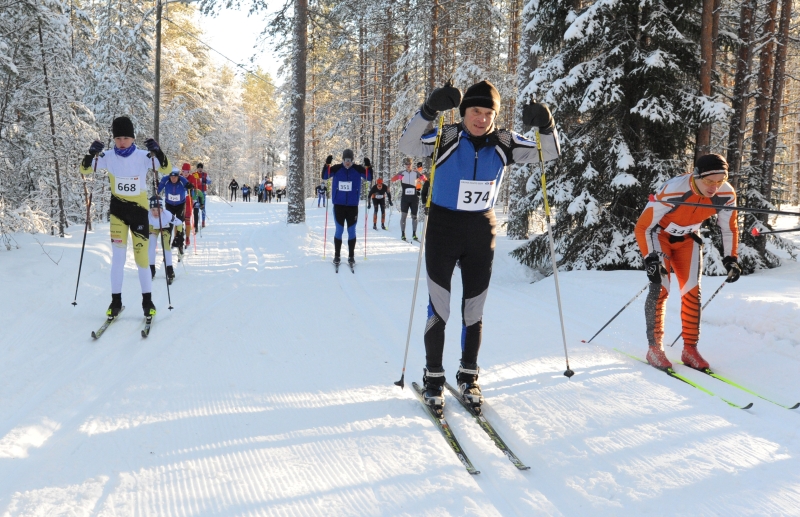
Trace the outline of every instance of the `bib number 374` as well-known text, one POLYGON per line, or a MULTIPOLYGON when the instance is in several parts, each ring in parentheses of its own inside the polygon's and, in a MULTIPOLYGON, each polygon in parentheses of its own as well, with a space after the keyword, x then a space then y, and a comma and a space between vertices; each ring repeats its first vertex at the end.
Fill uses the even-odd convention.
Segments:
POLYGON ((495 193, 496 181, 478 181, 460 180, 457 209, 467 211, 483 211, 491 208, 495 193))

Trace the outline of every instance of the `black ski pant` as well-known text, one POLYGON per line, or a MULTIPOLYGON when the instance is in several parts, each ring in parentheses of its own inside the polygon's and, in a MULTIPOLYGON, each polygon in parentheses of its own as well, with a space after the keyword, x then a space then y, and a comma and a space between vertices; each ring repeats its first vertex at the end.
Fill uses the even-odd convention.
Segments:
POLYGON ((237 195, 238 189, 234 188, 229 189, 231 190, 230 200, 235 201, 237 200, 237 195))
POLYGON ((385 222, 385 199, 373 199, 372 202, 374 208, 373 215, 373 224, 377 224, 377 219, 379 207, 381 214, 381 224, 383 225, 385 222))
POLYGON ((401 199, 401 212, 400 221, 401 233, 405 236, 406 220, 410 208, 412 221, 412 233, 416 236, 417 226, 417 218, 419 203, 419 198, 415 195, 411 196, 403 195, 401 199))
POLYGON ((429 211, 425 244, 425 253, 429 296, 428 317, 424 336, 427 368, 442 368, 442 360, 445 337, 445 327, 450 314, 451 277, 458 261, 460 265, 463 290, 463 296, 461 305, 462 321, 461 343, 462 347, 462 364, 476 364, 481 343, 482 331, 482 316, 491 277, 496 235, 496 221, 494 211, 478 212, 454 211, 432 204, 429 211))
POLYGON ((356 241, 356 225, 359 206, 335 205, 334 203, 333 210, 335 225, 334 246, 335 244, 335 257, 340 257, 340 254, 345 223, 347 224, 349 257, 353 259, 356 241))

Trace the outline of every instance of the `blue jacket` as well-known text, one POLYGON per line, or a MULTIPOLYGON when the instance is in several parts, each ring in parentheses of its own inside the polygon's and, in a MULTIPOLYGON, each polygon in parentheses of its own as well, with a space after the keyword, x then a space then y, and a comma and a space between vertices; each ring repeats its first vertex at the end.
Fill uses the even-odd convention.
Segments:
MULTIPOLYGON (((491 210, 499 193, 505 167, 515 163, 538 163, 539 159, 536 142, 504 129, 495 129, 480 137, 472 137, 461 124, 444 125, 432 187, 431 202, 447 209, 462 211, 458 203, 469 205, 476 200, 474 195, 481 193, 467 188, 459 195, 461 182, 477 181, 492 182, 494 195, 489 199, 489 191, 482 191, 486 203, 481 203, 482 211, 491 210)), ((407 125, 397 147, 404 154, 414 156, 432 156, 438 130, 430 131, 430 123, 418 112, 407 125)), ((551 134, 540 134, 544 161, 556 160, 560 153, 557 131, 553 130, 551 134)))
POLYGON ((372 181, 372 169, 353 164, 350 168, 346 168, 343 164, 337 164, 332 166, 324 165, 322 172, 322 179, 326 180, 332 177, 331 202, 335 205, 358 206, 361 192, 362 181, 372 181))
POLYGON ((187 191, 188 180, 181 176, 178 177, 179 181, 174 184, 170 180, 170 176, 163 176, 159 183, 158 190, 159 193, 165 190, 165 203, 172 205, 179 205, 185 203, 187 191))

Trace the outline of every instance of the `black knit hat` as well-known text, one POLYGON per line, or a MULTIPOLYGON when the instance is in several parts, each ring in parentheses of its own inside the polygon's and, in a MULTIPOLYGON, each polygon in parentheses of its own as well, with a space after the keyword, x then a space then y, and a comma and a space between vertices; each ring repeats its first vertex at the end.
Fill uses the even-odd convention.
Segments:
POLYGON ((202 162, 201 162, 197 164, 196 168, 199 169, 203 169, 204 167, 202 162))
POLYGON ((466 91, 461 102, 459 109, 461 116, 464 116, 467 108, 475 106, 492 109, 497 113, 499 113, 501 102, 499 93, 495 87, 488 81, 484 80, 469 87, 466 91))
POLYGON ((121 116, 114 119, 112 123, 112 133, 114 138, 121 137, 126 137, 135 138, 134 127, 132 122, 129 118, 125 116, 121 116))
POLYGON ((352 150, 350 149, 345 149, 342 154, 342 160, 348 159, 353 160, 354 158, 354 154, 352 150))
POLYGON ((698 177, 702 177, 717 174, 728 174, 728 164, 725 158, 718 154, 707 154, 698 158, 693 174, 698 177))

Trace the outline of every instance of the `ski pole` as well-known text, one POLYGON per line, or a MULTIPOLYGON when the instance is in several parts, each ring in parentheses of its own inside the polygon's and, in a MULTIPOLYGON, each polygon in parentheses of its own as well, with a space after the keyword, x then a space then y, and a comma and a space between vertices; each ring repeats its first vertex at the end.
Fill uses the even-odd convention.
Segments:
POLYGON ((535 131, 535 136, 541 170, 541 186, 545 210, 545 216, 553 269, 554 278, 561 328, 563 342, 567 368, 564 375, 570 379, 575 373, 570 369, 568 356, 566 335, 565 331, 563 315, 557 271, 557 263, 552 229, 550 217, 550 209, 547 196, 545 170, 543 155, 540 136, 538 128, 535 131))
MULTIPOLYGON (((407 337, 404 356, 404 360, 400 380, 393 383, 403 389, 404 387, 404 376, 406 367, 415 306, 416 297, 418 286, 426 233, 427 224, 423 229, 416 270, 412 299, 407 337)), ((444 111, 440 116, 438 123, 438 130, 432 157, 430 180, 430 193, 425 207, 429 207, 432 197, 434 176, 443 127, 444 117, 444 111)))
MULTIPOLYGON (((701 315, 702 312, 716 295, 720 292, 723 287, 727 284, 730 277, 730 272, 723 282, 715 291, 707 301, 701 308, 701 315)), ((682 335, 681 332, 669 346, 671 347, 675 345, 682 335)))
MULTIPOLYGON (((73 307, 77 305, 77 296, 82 266, 83 256, 84 258, 85 245, 90 217, 90 212, 93 195, 93 188, 89 195, 87 206, 87 210, 85 226, 82 246, 79 264, 79 269, 77 278, 75 295, 72 303, 73 307)), ((93 173, 96 173, 97 163, 100 157, 105 155, 101 151, 95 158, 93 170, 93 173)), ((84 185, 85 183, 85 177, 84 179, 84 185)))
POLYGON ((583 340, 581 341, 585 343, 589 343, 598 335, 620 314, 635 300, 648 288, 650 284, 648 283, 628 302, 605 324, 587 341, 583 340))
MULTIPOLYGON (((369 198, 369 191, 372 187, 371 180, 369 180, 369 189, 366 198, 365 202, 365 206, 364 229, 364 260, 367 260, 367 224, 369 216, 369 208, 367 208, 370 201, 369 198)), ((369 172, 372 173, 371 169, 369 172)))
MULTIPOLYGON (((327 202, 327 184, 326 187, 326 192, 324 193, 323 202, 326 203, 325 206, 326 209, 325 216, 324 241, 323 244, 323 259, 327 258, 326 257, 326 249, 327 231, 329 206, 327 206, 331 204, 327 202)), ((330 164, 328 164, 328 178, 330 178, 330 164)))
MULTIPOLYGON (((166 270, 166 248, 164 247, 162 241, 162 254, 165 267, 165 281, 167 289, 168 299, 169 304, 168 309, 173 311, 173 307, 171 304, 171 299, 169 285, 169 279, 166 270)), ((158 197, 158 184, 157 179, 158 173, 154 163, 154 158, 151 154, 151 163, 153 171, 154 195, 158 197)), ((158 240, 163 239, 163 226, 161 220, 161 210, 166 209, 162 206, 160 206, 159 217, 159 239, 156 240, 156 247, 158 244, 158 240)))
POLYGON ((796 232, 800 231, 800 227, 789 229, 780 230, 766 231, 760 231, 755 227, 753 227, 750 233, 754 236, 757 237, 761 235, 768 235, 772 234, 792 232, 796 232))
POLYGON ((716 210, 732 210, 742 212, 747 212, 765 214, 784 215, 800 217, 800 213, 796 212, 781 211, 750 207, 730 206, 693 203, 674 201, 658 201, 652 193, 649 198, 649 202, 660 202, 664 204, 675 206, 689 206, 707 208, 712 208, 716 210))

